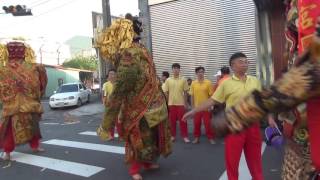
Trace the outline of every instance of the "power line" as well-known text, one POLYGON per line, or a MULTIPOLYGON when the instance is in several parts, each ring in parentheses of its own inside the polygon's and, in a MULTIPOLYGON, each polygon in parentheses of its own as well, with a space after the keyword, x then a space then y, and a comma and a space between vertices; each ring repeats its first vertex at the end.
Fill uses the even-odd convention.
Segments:
MULTIPOLYGON (((33 6, 33 5, 38 3, 44 0, 36 0, 38 1, 34 1, 27 5, 29 6, 33 6)), ((46 1, 47 0, 45 0, 45 1, 46 1)))
POLYGON ((41 2, 40 0, 40 3, 33 5, 32 5, 28 8, 33 8, 41 5, 49 2, 50 1, 52 0, 46 0, 41 2))
MULTIPOLYGON (((30 9, 38 6, 46 3, 52 0, 46 0, 42 1, 44 0, 40 0, 38 1, 34 1, 30 3, 32 4, 27 4, 27 8, 30 9)), ((12 3, 11 5, 13 5, 12 3)), ((6 12, 5 14, 7 14, 6 12)))
MULTIPOLYGON (((47 11, 36 16, 34 16, 34 18, 32 20, 38 17, 51 12, 61 8, 67 5, 68 4, 72 3, 72 2, 77 0, 73 0, 69 1, 61 5, 51 9, 47 11)), ((47 0, 49 1, 51 0, 47 0)))
MULTIPOLYGON (((22 24, 32 21, 41 16, 49 13, 56 10, 61 8, 73 2, 73 1, 77 1, 76 0, 72 0, 67 2, 63 4, 61 4, 61 5, 54 8, 50 9, 47 11, 32 17, 31 19, 24 21, 20 24, 22 24)), ((17 25, 18 24, 13 24, 15 25, 9 26, 9 27, 13 28, 13 27, 17 25)), ((49 1, 51 0, 46 0, 49 1)))

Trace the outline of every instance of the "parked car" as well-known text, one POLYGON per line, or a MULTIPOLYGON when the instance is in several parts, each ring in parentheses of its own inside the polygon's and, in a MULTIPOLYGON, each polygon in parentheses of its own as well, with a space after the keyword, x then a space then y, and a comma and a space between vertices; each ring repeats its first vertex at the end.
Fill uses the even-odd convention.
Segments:
POLYGON ((99 83, 94 83, 94 84, 91 90, 92 90, 92 93, 96 93, 95 94, 100 92, 100 87, 99 83))
POLYGON ((80 106, 84 103, 90 101, 91 91, 85 87, 82 83, 68 83, 60 86, 57 91, 55 91, 53 95, 50 97, 49 101, 49 105, 51 109, 62 107, 73 106, 80 106))

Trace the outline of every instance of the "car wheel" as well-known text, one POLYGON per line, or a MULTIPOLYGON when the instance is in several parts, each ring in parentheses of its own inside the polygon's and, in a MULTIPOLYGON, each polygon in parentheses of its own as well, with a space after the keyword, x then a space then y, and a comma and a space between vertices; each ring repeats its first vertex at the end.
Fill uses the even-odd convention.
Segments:
POLYGON ((87 103, 91 102, 90 101, 90 95, 88 95, 87 99, 87 103))
POLYGON ((77 102, 77 106, 80 107, 82 104, 82 102, 80 98, 79 98, 77 102))
POLYGON ((54 110, 57 109, 49 105, 49 108, 52 110, 54 110))

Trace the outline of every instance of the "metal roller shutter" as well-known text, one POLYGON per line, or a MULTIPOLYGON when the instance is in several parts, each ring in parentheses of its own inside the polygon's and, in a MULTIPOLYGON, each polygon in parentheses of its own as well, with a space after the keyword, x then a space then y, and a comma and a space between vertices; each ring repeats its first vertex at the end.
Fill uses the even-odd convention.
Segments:
POLYGON ((253 1, 246 0, 177 0, 164 3, 150 5, 151 28, 153 57, 157 68, 157 73, 160 75, 162 71, 167 71, 171 72, 171 67, 172 63, 180 63, 182 74, 186 77, 195 78, 194 68, 200 65, 206 67, 206 77, 215 81, 214 74, 224 65, 228 65, 228 61, 231 54, 240 51, 244 52, 248 57, 250 63, 249 74, 256 75, 256 61, 257 57, 256 36, 256 9, 253 1))

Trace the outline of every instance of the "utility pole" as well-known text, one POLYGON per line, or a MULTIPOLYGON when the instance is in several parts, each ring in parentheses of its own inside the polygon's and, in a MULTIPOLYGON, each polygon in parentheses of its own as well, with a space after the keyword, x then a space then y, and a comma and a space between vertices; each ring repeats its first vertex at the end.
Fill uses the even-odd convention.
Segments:
POLYGON ((57 42, 58 46, 59 45, 56 51, 57 53, 57 65, 60 65, 60 52, 61 54, 60 50, 61 46, 63 45, 57 42))
POLYGON ((142 22, 143 30, 143 31, 141 34, 141 40, 143 44, 147 47, 151 54, 152 52, 152 42, 151 35, 150 18, 150 12, 148 2, 148 0, 138 0, 138 4, 140 12, 139 16, 142 22))
POLYGON ((58 54, 57 59, 57 64, 60 65, 60 51, 61 50, 57 49, 57 56, 58 54))
POLYGON ((40 59, 40 64, 44 63, 43 62, 43 47, 45 46, 45 42, 44 37, 43 38, 42 36, 38 38, 41 39, 41 45, 39 49, 40 59))
MULTIPOLYGON (((102 88, 103 84, 106 80, 107 69, 108 71, 112 66, 112 64, 102 59, 100 55, 100 51, 98 50, 99 68, 99 77, 100 83, 99 81, 100 87, 100 92, 102 92, 102 88)), ((103 22, 103 28, 109 27, 111 24, 111 20, 110 7, 109 0, 102 0, 102 8, 103 12, 102 16, 103 22)))
POLYGON ((110 9, 110 5, 109 0, 102 0, 103 16, 103 24, 104 28, 109 27, 111 24, 111 18, 110 9))
POLYGON ((42 49, 43 45, 41 45, 40 49, 39 47, 40 59, 40 64, 42 64, 42 60, 43 58, 42 53, 42 49))

